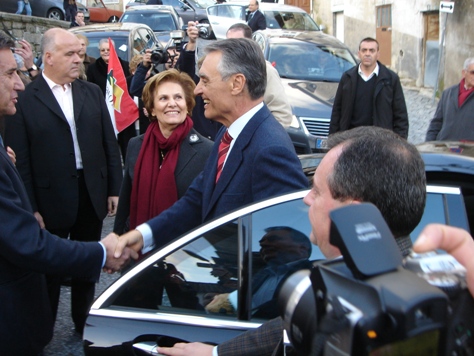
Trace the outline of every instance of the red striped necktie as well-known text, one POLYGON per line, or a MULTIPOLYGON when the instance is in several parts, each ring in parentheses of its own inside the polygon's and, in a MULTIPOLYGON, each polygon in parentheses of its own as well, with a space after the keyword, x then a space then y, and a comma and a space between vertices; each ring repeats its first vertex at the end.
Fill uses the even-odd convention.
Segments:
POLYGON ((232 139, 227 129, 225 133, 223 136, 219 145, 218 158, 217 168, 216 179, 216 184, 221 174, 224 164, 232 139))

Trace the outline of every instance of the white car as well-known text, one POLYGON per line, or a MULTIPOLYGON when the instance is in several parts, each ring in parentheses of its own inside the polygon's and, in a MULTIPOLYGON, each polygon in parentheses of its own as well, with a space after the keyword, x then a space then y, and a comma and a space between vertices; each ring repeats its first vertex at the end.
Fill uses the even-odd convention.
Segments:
MULTIPOLYGON (((304 31, 320 31, 319 27, 311 17, 302 9, 294 6, 271 3, 260 3, 259 10, 265 15, 267 24, 267 29, 284 29, 304 31)), ((232 1, 232 2, 210 6, 206 9, 209 21, 216 39, 222 39, 226 38, 226 33, 229 27, 236 23, 246 23, 248 8, 248 2, 240 2, 232 1)))

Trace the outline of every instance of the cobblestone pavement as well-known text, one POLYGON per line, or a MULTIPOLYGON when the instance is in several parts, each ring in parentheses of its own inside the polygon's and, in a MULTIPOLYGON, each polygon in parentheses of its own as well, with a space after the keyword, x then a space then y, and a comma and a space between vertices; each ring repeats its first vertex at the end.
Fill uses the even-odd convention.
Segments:
MULTIPOLYGON (((53 340, 50 343, 45 350, 45 356, 83 356, 82 341, 79 335, 74 332, 73 325, 70 315, 69 303, 70 297, 70 287, 62 287, 58 314, 58 318, 56 322, 53 340)), ((404 86, 404 92, 407 105, 410 123, 409 136, 408 141, 415 144, 423 142, 425 137, 428 126, 436 108, 436 103, 432 98, 432 90, 416 88, 417 87, 404 86)), ((118 276, 118 274, 110 275, 102 273, 100 280, 96 288, 96 297, 112 283, 118 276)), ((112 230, 113 222, 113 218, 106 218, 103 230, 103 238, 112 230)))

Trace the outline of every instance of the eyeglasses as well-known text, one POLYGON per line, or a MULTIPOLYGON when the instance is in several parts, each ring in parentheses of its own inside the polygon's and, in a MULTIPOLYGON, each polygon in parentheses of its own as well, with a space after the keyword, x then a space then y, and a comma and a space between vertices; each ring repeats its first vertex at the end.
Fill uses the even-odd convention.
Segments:
POLYGON ((465 71, 468 73, 472 75, 474 75, 474 70, 470 70, 472 71, 465 71))
POLYGON ((110 49, 100 49, 100 52, 110 52, 110 49))

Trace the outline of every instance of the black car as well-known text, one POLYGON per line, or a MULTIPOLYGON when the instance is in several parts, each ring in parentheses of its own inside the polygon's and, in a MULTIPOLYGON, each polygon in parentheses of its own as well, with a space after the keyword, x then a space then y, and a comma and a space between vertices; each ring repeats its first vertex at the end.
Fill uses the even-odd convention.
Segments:
MULTIPOLYGON (((299 191, 252 204, 209 222, 189 232, 148 256, 126 273, 107 289, 93 304, 84 330, 84 344, 86 355, 131 355, 150 354, 156 344, 171 345, 180 340, 220 343, 260 324, 277 313, 274 307, 276 286, 279 282, 277 274, 266 287, 270 291, 263 295, 251 292, 258 277, 266 267, 262 252, 264 237, 281 230, 295 230, 304 235, 309 235, 308 207, 301 201, 308 191, 299 191), (223 305, 215 310, 210 310, 206 306, 215 295, 236 295, 238 303, 235 309, 223 305)), ((422 221, 412 235, 415 239, 427 223, 438 222, 463 228, 468 231, 473 224, 474 174, 474 158, 451 153, 423 153, 429 184, 427 188, 427 203, 422 221)), ((302 164, 310 177, 323 155, 315 154, 302 157, 302 164)), ((307 262, 323 258, 318 248, 312 245, 312 253, 302 264, 294 262, 296 268, 303 268, 307 262)), ((276 254, 279 245, 273 245, 270 253, 276 254)))
MULTIPOLYGON (((59 20, 65 20, 65 12, 63 6, 63 0, 31 0, 30 3, 32 10, 32 16, 43 17, 59 20)), ((18 6, 18 0, 2 0, 0 3, 0 11, 11 13, 16 13, 18 6)), ((90 15, 88 9, 77 1, 77 6, 78 10, 83 11, 86 23, 89 22, 90 15)), ((26 14, 26 10, 24 10, 23 14, 26 14)))
MULTIPOLYGON (((181 31, 184 24, 173 7, 165 5, 144 5, 142 6, 134 6, 127 9, 120 18, 119 22, 124 23, 138 23, 148 25, 154 32, 157 37, 161 42, 165 46, 170 38, 170 31, 181 31)), ((183 35, 180 37, 184 37, 184 33, 183 35)))
POLYGON ((356 59, 347 47, 336 38, 318 31, 306 31, 267 30, 255 32, 253 36, 264 52, 265 59, 271 63, 277 70, 281 78, 294 115, 291 125, 287 130, 291 137, 296 150, 298 154, 316 152, 324 148, 325 140, 328 135, 332 107, 340 78, 345 71, 356 65, 356 59))

